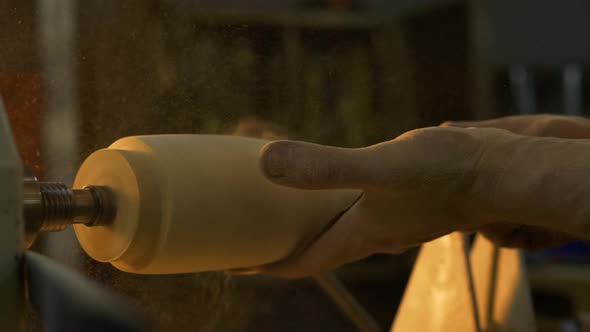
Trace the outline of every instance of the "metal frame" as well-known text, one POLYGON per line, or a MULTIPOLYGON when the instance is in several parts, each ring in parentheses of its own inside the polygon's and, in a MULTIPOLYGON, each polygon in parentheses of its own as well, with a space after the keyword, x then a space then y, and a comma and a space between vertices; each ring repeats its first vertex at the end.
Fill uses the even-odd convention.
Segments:
POLYGON ((472 247, 465 235, 457 232, 450 234, 431 242, 424 244, 417 259, 403 299, 391 330, 393 332, 419 331, 440 332, 448 331, 475 332, 494 330, 503 331, 536 331, 535 320, 523 256, 520 250, 499 248, 482 236, 477 236, 472 247))
POLYGON ((22 198, 23 168, 10 128, 1 98, 0 99, 0 184, 0 241, 0 325, 4 331, 19 331, 24 329, 23 312, 24 298, 19 264, 22 251, 22 198))

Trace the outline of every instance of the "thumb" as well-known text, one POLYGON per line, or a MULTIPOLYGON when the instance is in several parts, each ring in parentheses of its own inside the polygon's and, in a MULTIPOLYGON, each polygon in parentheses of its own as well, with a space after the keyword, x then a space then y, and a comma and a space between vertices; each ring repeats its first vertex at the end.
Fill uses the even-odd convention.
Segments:
POLYGON ((354 188, 359 188, 366 184, 371 176, 370 162, 368 153, 366 149, 353 149, 333 147, 303 142, 291 141, 277 141, 266 144, 260 151, 260 166, 263 173, 267 178, 276 183, 293 187, 307 189, 354 188))
POLYGON ((307 247, 299 254, 282 261, 263 267, 262 271, 268 273, 278 276, 289 278, 299 278, 326 272, 344 264, 361 259, 376 252, 372 250, 372 243, 366 239, 366 228, 361 221, 363 216, 362 205, 363 196, 354 205, 341 216, 337 220, 329 229, 307 247))

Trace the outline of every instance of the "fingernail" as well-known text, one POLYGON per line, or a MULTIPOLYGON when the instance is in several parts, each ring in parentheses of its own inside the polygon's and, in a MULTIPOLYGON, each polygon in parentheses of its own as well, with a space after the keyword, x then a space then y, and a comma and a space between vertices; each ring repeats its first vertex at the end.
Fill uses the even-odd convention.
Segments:
POLYGON ((271 145, 264 153, 263 169, 267 176, 274 179, 281 178, 285 178, 287 171, 287 153, 285 153, 286 149, 283 147, 279 147, 271 145))

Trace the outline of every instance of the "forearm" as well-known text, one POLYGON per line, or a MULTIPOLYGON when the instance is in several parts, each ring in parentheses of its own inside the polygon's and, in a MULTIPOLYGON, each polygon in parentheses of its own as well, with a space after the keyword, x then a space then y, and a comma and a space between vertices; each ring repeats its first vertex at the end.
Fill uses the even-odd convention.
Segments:
POLYGON ((529 137, 505 133, 494 141, 490 141, 480 168, 487 190, 486 196, 488 201, 485 208, 496 222, 508 222, 543 227, 569 233, 584 238, 590 238, 590 140, 529 137))

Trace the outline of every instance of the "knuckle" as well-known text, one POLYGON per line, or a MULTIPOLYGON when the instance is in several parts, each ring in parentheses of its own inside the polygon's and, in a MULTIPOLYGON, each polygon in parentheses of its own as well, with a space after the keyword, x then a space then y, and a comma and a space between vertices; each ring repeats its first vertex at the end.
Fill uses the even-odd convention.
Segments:
POLYGON ((590 133, 581 121, 580 118, 557 115, 541 115, 536 120, 531 122, 524 132, 524 134, 535 136, 546 136, 564 138, 577 138, 590 136, 590 133))
POLYGON ((446 121, 442 122, 439 126, 444 127, 453 127, 457 125, 456 122, 450 121, 446 121))
POLYGON ((560 128, 563 124, 560 120, 555 118, 552 116, 547 116, 540 118, 536 121, 532 122, 526 130, 525 133, 529 135, 540 136, 549 136, 557 134, 560 128))

